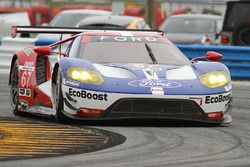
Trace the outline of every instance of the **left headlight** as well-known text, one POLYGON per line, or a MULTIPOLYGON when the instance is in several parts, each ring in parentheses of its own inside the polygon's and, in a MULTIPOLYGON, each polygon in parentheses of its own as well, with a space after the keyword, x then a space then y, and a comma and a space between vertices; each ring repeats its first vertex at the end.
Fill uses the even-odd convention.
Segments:
POLYGON ((67 77, 68 77, 74 80, 78 81, 82 83, 98 85, 100 85, 104 83, 104 81, 101 75, 98 73, 92 70, 76 67, 71 67, 67 69, 67 77))
POLYGON ((216 72, 212 72, 204 74, 199 77, 199 79, 202 85, 203 85, 210 88, 214 88, 226 85, 227 84, 230 82, 230 76, 224 71, 214 71, 216 72))

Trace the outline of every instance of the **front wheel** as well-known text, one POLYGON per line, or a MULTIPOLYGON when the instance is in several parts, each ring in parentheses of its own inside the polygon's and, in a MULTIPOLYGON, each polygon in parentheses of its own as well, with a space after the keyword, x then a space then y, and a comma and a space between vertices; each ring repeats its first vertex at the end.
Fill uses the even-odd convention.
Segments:
POLYGON ((54 96, 55 98, 55 103, 56 111, 55 118, 58 123, 64 123, 68 122, 68 118, 64 115, 62 111, 63 111, 63 102, 62 85, 62 78, 59 71, 58 71, 56 79, 55 86, 53 88, 55 92, 54 96))
POLYGON ((14 115, 21 115, 21 113, 18 108, 19 106, 19 71, 18 62, 17 59, 13 66, 11 71, 12 71, 10 75, 10 87, 11 85, 10 92, 10 101, 12 110, 14 115))

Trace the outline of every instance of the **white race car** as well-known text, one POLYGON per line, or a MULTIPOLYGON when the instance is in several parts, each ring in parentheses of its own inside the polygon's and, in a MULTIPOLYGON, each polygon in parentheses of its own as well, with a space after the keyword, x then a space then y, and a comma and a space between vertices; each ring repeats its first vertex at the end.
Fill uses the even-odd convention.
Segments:
POLYGON ((29 112, 39 114, 45 114, 54 116, 58 122, 65 122, 69 117, 75 119, 104 119, 127 118, 162 118, 190 120, 215 123, 230 123, 232 119, 229 113, 231 108, 232 90, 231 80, 229 71, 226 66, 216 61, 222 58, 220 54, 213 52, 209 52, 203 57, 195 58, 191 61, 184 56, 177 47, 173 44, 160 32, 153 31, 121 30, 84 30, 76 28, 14 27, 13 36, 18 32, 55 33, 74 33, 75 35, 67 39, 52 44, 48 46, 34 47, 26 48, 17 52, 13 56, 10 75, 11 97, 11 103, 15 114, 19 114, 22 112, 29 112), (67 42, 70 42, 65 52, 57 52, 61 57, 51 69, 50 65, 50 59, 55 53, 53 49, 67 42), (201 59, 207 59, 210 61, 197 61, 201 59))

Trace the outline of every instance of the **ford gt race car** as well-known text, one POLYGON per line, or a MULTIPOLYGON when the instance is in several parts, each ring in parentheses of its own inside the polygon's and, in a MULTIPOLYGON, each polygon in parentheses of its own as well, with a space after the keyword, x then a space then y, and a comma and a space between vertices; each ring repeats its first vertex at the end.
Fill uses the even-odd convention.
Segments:
POLYGON ((222 57, 219 53, 209 52, 204 56, 195 58, 191 60, 187 59, 179 49, 164 36, 162 32, 146 30, 141 31, 135 30, 95 30, 75 28, 55 28, 18 26, 12 28, 12 36, 15 37, 17 33, 52 33, 73 34, 70 38, 45 46, 25 48, 16 52, 13 56, 9 78, 9 84, 11 88, 11 104, 14 114, 18 115, 24 112, 44 115, 55 116, 57 122, 61 123, 66 122, 69 118, 87 120, 129 118, 155 118, 178 119, 216 123, 229 123, 233 120, 230 115, 232 94, 232 85, 229 71, 226 66, 218 62, 222 57), (62 51, 61 46, 67 43, 67 49, 62 51), (52 60, 53 57, 59 57, 54 64, 52 60), (209 61, 200 61, 204 59, 209 61))

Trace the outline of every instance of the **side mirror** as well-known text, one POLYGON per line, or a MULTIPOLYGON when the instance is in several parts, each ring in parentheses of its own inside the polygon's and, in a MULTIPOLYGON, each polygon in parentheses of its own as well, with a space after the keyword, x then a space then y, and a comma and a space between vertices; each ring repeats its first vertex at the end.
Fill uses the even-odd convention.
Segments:
POLYGON ((223 56, 219 53, 211 51, 208 51, 205 57, 203 57, 211 61, 217 61, 221 60, 223 56))
POLYGON ((217 61, 221 60, 223 56, 219 53, 211 51, 208 51, 206 55, 201 57, 196 57, 192 59, 191 58, 191 62, 194 62, 200 59, 204 59, 204 58, 211 61, 217 61))
POLYGON ((51 47, 47 46, 43 46, 39 47, 35 47, 34 50, 38 55, 48 55, 52 53, 51 47))

